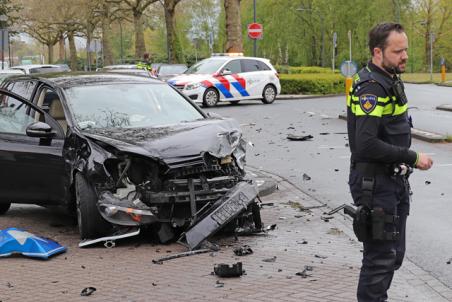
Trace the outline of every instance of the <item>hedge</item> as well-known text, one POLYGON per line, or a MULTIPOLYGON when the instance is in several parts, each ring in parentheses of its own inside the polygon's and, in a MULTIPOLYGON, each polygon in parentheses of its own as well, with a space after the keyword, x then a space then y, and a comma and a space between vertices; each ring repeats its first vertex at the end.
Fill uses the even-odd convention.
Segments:
POLYGON ((332 68, 313 66, 295 66, 279 65, 275 66, 275 67, 278 72, 282 74, 304 74, 309 73, 307 74, 318 73, 333 73, 331 69, 332 68))
POLYGON ((345 79, 343 76, 331 73, 327 74, 316 74, 288 74, 290 75, 282 74, 280 75, 281 91, 282 94, 328 94, 345 93, 345 79))

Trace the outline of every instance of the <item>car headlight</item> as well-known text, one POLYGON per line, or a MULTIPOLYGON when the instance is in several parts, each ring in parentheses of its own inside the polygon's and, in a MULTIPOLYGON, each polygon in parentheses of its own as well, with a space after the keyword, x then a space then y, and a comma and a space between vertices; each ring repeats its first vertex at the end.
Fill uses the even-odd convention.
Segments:
POLYGON ((199 83, 195 83, 186 85, 185 90, 191 90, 196 89, 200 87, 201 87, 201 83, 197 82, 199 83))

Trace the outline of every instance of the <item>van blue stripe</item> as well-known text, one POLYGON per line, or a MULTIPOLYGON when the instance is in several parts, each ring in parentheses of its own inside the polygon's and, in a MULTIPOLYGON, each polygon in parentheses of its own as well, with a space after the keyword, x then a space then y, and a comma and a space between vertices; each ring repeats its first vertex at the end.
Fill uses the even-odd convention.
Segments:
POLYGON ((245 96, 249 96, 248 92, 243 87, 239 82, 233 82, 231 83, 234 87, 241 95, 247 97, 245 96))
POLYGON ((228 91, 224 85, 220 83, 216 83, 215 86, 215 87, 219 89, 220 92, 227 98, 233 98, 233 95, 228 91))

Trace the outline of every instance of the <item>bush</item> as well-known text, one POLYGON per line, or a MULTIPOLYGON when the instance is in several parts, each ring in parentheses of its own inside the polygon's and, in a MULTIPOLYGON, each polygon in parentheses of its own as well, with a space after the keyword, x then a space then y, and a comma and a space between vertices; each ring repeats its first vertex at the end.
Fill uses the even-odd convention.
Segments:
POLYGON ((278 72, 282 74, 304 74, 309 73, 307 74, 318 73, 332 73, 332 72, 331 68, 314 66, 295 66, 279 65, 275 66, 275 67, 278 72))
POLYGON ((345 93, 345 78, 340 75, 329 73, 330 74, 322 73, 324 74, 317 73, 313 74, 304 74, 280 75, 281 91, 282 94, 328 94, 345 93))

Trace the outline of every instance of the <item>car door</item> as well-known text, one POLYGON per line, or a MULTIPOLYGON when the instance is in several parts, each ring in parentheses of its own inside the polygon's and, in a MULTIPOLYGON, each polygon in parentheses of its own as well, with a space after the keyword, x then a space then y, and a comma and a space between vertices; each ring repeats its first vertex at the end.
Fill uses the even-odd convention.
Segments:
POLYGON ((44 111, 16 94, 0 89, 0 200, 10 202, 48 204, 57 204, 67 198, 67 177, 62 153, 63 153, 64 136, 60 125, 44 111), (36 125, 37 121, 48 124, 54 134, 53 138, 32 137, 34 133, 26 130, 32 125, 36 125))
POLYGON ((236 60, 229 61, 223 68, 221 72, 221 76, 218 77, 218 80, 223 83, 226 88, 229 92, 231 96, 230 98, 237 99, 242 99, 250 96, 247 90, 247 84, 245 78, 241 77, 242 70, 241 59, 234 59, 236 60))
POLYGON ((265 80, 263 75, 260 71, 260 67, 257 60, 249 59, 242 59, 242 74, 239 75, 245 79, 247 86, 247 91, 252 98, 261 98, 263 89, 265 85, 265 80))

